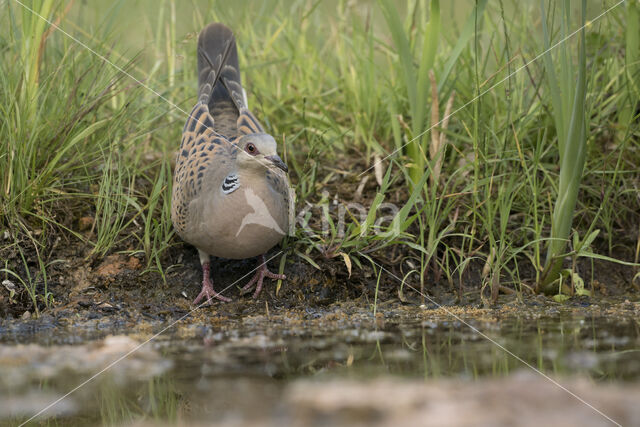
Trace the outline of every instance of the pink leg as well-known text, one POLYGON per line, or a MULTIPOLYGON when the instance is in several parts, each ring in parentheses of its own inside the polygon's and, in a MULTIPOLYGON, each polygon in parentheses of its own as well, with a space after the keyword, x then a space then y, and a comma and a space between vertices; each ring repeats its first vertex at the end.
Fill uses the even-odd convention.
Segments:
POLYGON ((202 264, 203 276, 202 290, 201 291, 192 304, 196 305, 204 298, 206 297, 206 304, 210 305, 212 298, 220 300, 224 302, 229 302, 232 300, 214 291, 210 277, 210 262, 206 262, 202 264))
POLYGON ((258 260, 258 268, 256 272, 252 278, 241 290, 241 294, 245 294, 251 290, 254 284, 256 284, 256 288, 252 298, 256 299, 261 292, 263 285, 263 281, 265 277, 274 279, 283 280, 287 277, 283 274, 275 274, 268 270, 266 263, 265 256, 261 255, 258 260))

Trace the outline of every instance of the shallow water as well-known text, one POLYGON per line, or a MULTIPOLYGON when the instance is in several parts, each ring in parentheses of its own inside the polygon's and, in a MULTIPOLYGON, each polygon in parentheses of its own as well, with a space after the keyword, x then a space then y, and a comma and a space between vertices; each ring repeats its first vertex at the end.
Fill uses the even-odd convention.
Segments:
MULTIPOLYGON (((590 394, 593 387, 605 394, 591 397, 606 406, 607 396, 619 393, 622 397, 611 398, 619 407, 609 409, 628 422, 640 416, 632 401, 639 399, 637 384, 640 380, 640 323, 636 316, 608 316, 560 312, 549 314, 514 313, 497 315, 487 312, 472 313, 460 321, 440 312, 406 308, 386 310, 374 317, 368 310, 346 310, 336 309, 257 315, 204 322, 199 319, 181 322, 146 344, 139 346, 169 324, 156 324, 132 330, 117 323, 89 327, 32 327, 2 331, 0 350, 0 422, 16 426, 113 363, 110 368, 40 415, 38 422, 46 419, 58 425, 124 424, 131 422, 182 424, 202 423, 239 424, 292 422, 298 424, 409 423, 417 408, 425 408, 424 401, 403 409, 409 395, 444 399, 440 408, 474 400, 471 396, 495 388, 496 400, 478 406, 488 416, 496 416, 497 395, 504 392, 506 400, 519 398, 513 393, 562 393, 557 400, 577 401, 534 371, 532 367, 590 394), (335 403, 336 393, 346 390, 355 401, 347 404, 342 398, 335 403), (381 390, 381 403, 370 407, 375 390, 381 390)), ((577 412, 601 426, 610 422, 583 404, 577 412)), ((459 415, 465 411, 454 410, 448 416, 459 415)), ((512 424, 507 416, 503 425, 512 424)))

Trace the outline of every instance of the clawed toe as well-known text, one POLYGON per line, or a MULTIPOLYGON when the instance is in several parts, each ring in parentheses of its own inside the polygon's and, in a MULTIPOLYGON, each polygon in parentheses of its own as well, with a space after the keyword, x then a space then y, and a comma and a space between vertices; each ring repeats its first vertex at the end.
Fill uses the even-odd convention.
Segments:
POLYGON ((262 280, 263 276, 262 275, 262 270, 258 269, 254 275, 247 284, 242 287, 239 294, 243 295, 251 291, 251 290, 257 282, 262 280))
POLYGON ((212 299, 216 299, 225 302, 229 302, 233 300, 220 294, 216 292, 211 289, 206 289, 204 286, 199 294, 193 302, 194 305, 198 305, 199 302, 204 299, 205 303, 202 305, 211 305, 212 299))
POLYGON ((219 294, 215 292, 210 293, 203 290, 196 298, 192 304, 197 305, 201 300, 205 299, 205 303, 202 305, 211 305, 213 298, 225 302, 229 302, 233 301, 229 298, 219 294))
MULTIPOLYGON (((265 258, 261 256, 258 261, 258 266, 257 270, 249 282, 241 288, 240 293, 242 295, 248 293, 255 287, 253 295, 253 299, 257 299, 261 292, 265 277, 276 280, 286 280, 286 275, 274 273, 267 269, 265 258)), ((214 290, 210 277, 210 267, 209 262, 203 262, 202 266, 203 270, 203 281, 202 288, 200 292, 193 302, 194 305, 198 305, 201 301, 205 302, 201 305, 211 305, 213 298, 225 302, 233 301, 231 299, 222 295, 214 290)))
POLYGON ((265 271, 265 276, 266 276, 273 279, 280 280, 284 280, 286 279, 286 275, 282 274, 277 274, 272 272, 268 270, 265 271))
POLYGON ((287 279, 284 274, 277 274, 272 272, 268 270, 264 256, 262 256, 258 261, 258 268, 256 272, 250 281, 246 285, 242 287, 240 291, 241 295, 243 295, 251 291, 255 284, 255 291, 253 295, 253 299, 257 299, 262 290, 264 278, 267 277, 272 279, 281 280, 287 279))
POLYGON ((213 289, 212 283, 210 277, 210 267, 209 262, 205 262, 202 264, 203 272, 203 282, 201 291, 193 302, 194 305, 198 305, 201 300, 205 299, 205 303, 202 305, 211 305, 212 299, 217 299, 224 302, 229 302, 232 300, 220 294, 213 289))

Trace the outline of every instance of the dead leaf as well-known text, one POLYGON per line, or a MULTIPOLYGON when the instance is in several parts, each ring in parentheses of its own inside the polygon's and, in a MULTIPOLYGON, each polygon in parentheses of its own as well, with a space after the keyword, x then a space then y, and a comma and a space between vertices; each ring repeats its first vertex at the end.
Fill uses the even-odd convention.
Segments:
POLYGON ((342 256, 347 268, 348 272, 348 277, 350 278, 352 271, 352 264, 349 255, 343 252, 338 253, 342 256))
POLYGON ((374 154, 374 172, 376 180, 379 186, 382 186, 383 174, 382 164, 382 160, 378 154, 374 154))

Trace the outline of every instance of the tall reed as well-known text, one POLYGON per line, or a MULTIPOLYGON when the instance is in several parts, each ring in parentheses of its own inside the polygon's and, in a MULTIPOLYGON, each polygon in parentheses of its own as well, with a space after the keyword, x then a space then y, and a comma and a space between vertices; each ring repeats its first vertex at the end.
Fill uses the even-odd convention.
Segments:
MULTIPOLYGON (((562 43, 553 50, 551 48, 550 30, 547 26, 543 0, 541 0, 542 20, 546 54, 544 56, 544 62, 554 114, 558 145, 560 169, 558 192, 553 211, 551 233, 544 270, 541 279, 542 290, 552 291, 554 282, 558 279, 572 224, 578 194, 584 167, 587 144, 587 131, 585 119, 586 101, 586 75, 585 18, 586 0, 582 0, 581 15, 581 25, 577 63, 572 58, 571 45, 567 42, 562 43), (557 51, 559 70, 556 69, 551 53, 557 51)), ((560 36, 562 40, 570 34, 571 0, 563 0, 561 4, 561 23, 560 36)))

